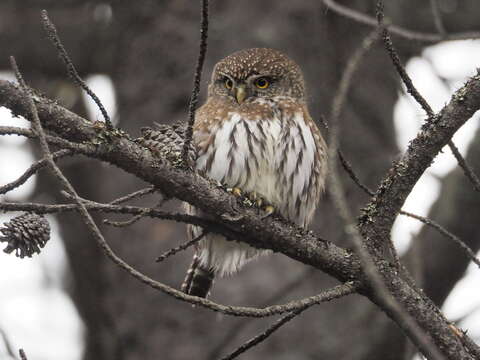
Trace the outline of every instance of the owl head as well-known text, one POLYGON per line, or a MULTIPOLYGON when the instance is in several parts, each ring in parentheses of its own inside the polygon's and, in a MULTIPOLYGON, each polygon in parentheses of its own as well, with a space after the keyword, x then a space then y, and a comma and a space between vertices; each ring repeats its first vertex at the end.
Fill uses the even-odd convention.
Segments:
POLYGON ((290 97, 299 100, 304 100, 305 94, 305 88, 303 76, 299 66, 295 62, 279 51, 273 49, 263 48, 253 48, 239 51, 232 54, 223 59, 216 64, 214 69, 209 87, 209 96, 221 96, 240 105, 245 102, 250 102, 260 98, 265 99, 281 96, 290 97))

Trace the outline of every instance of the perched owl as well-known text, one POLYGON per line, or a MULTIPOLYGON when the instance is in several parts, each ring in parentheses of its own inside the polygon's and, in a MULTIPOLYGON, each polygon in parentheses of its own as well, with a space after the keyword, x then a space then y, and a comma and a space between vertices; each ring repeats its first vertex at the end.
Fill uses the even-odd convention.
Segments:
MULTIPOLYGON (((197 151, 196 168, 207 177, 212 178, 235 190, 266 201, 283 217, 303 227, 309 224, 324 186, 326 175, 326 145, 307 108, 305 84, 301 70, 296 63, 277 50, 261 48, 253 48, 239 51, 216 63, 208 90, 208 100, 197 110, 193 134, 193 142, 197 151)), ((217 234, 207 234, 197 245, 193 261, 182 288, 188 294, 204 297, 208 295, 215 275, 225 276, 237 272, 244 264, 267 251, 255 249, 244 243, 229 241, 217 234)), ((189 238, 194 238, 202 233, 201 227, 189 226, 189 238)), ((192 207, 189 212, 197 215, 202 213, 192 207)))

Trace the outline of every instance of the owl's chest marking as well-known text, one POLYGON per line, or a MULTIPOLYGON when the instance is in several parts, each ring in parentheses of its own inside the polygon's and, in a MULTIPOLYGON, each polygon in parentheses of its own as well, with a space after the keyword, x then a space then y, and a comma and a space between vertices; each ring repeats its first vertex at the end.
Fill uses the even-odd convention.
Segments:
POLYGON ((272 106, 271 117, 267 119, 232 111, 228 113, 224 121, 213 124, 207 133, 197 136, 198 141, 199 155, 196 165, 198 170, 230 187, 238 187, 248 192, 254 191, 277 208, 283 216, 303 226, 307 224, 313 212, 320 191, 316 177, 315 168, 318 161, 318 148, 315 137, 310 126, 305 120, 303 111, 292 111, 292 109, 272 106))

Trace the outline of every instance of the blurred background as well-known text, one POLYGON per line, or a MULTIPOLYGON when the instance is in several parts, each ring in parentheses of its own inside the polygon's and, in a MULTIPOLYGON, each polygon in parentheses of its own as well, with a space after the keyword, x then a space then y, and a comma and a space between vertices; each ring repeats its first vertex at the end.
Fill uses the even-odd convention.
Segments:
MULTIPOLYGON (((0 252, 0 359, 9 359, 7 343, 15 350, 24 347, 30 360, 85 359, 117 360, 158 359, 218 359, 268 326, 273 319, 246 319, 227 317, 177 301, 137 282, 111 263, 96 246, 75 214, 48 217, 53 228, 53 237, 40 256, 22 260, 0 252)), ((7 57, 14 54, 29 84, 78 114, 99 121, 102 117, 91 101, 68 80, 64 67, 40 26, 40 9, 47 9, 80 74, 96 92, 117 124, 134 136, 139 136, 139 129, 154 122, 167 123, 186 119, 199 38, 199 1, 175 0, 100 1, 68 0, 3 0, 0 4, 0 79, 12 79, 7 57)), ((237 50, 250 47, 272 47, 284 51, 302 66, 309 89, 309 106, 315 119, 327 114, 345 64, 371 28, 340 16, 318 1, 212 0, 208 49, 201 95, 203 101, 212 67, 221 58, 237 50)), ((414 101, 405 93, 381 44, 377 44, 366 56, 356 77, 342 116, 341 147, 361 179, 373 189, 416 134, 425 116, 414 101)), ((310 309, 246 355, 244 359, 411 359, 415 353, 395 325, 364 298, 357 295, 310 309)), ((410 218, 398 218, 392 233, 405 265, 412 266, 419 283, 436 303, 475 340, 480 339, 480 272, 452 242, 410 218)), ((478 221, 480 198, 458 168, 448 147, 418 183, 403 209, 433 218, 478 251, 480 246, 478 221)), ((335 284, 334 280, 278 254, 250 263, 238 276, 216 281, 211 299, 226 304, 261 306, 311 295, 335 284)), ((415 84, 436 111, 442 108, 451 95, 480 64, 480 41, 426 43, 393 38, 415 84)), ((145 218, 131 227, 117 229, 102 224, 103 233, 114 250, 133 266, 152 277, 178 288, 192 256, 191 249, 158 265, 154 258, 185 239, 185 226, 145 218)), ((61 160, 60 164, 81 196, 105 203, 147 185, 115 168, 82 157, 61 160)), ((13 180, 38 158, 39 150, 19 137, 0 137, 0 185, 13 180)), ((387 4, 385 12, 393 23, 412 30, 436 32, 429 1, 406 0, 387 4)), ((447 32, 479 30, 480 4, 477 0, 437 0, 447 32)), ((62 202, 58 185, 45 170, 15 191, 0 197, 2 201, 62 202)), ((319 207, 312 227, 323 237, 343 246, 349 246, 327 194, 319 207)), ((480 139, 477 119, 470 120, 453 139, 476 170, 480 169, 480 139)), ((369 198, 344 175, 348 198, 357 215, 369 198)), ((375 0, 347 0, 338 2, 373 16, 375 0)), ((9 111, 0 107, 0 125, 29 126, 25 120, 11 119, 9 111)), ((154 206, 159 196, 150 196, 134 204, 154 206)), ((18 214, 0 214, 0 224, 18 214)), ((166 209, 178 209, 179 203, 168 202, 166 209)), ((99 225, 104 217, 95 214, 99 225)))

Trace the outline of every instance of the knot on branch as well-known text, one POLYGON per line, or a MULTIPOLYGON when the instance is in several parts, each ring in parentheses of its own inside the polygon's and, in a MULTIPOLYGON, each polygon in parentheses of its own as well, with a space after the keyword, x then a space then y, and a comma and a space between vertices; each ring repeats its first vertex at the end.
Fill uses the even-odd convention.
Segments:
POLYGON ((14 250, 17 257, 24 258, 25 256, 30 257, 35 253, 40 253, 40 249, 44 247, 50 238, 50 227, 48 221, 42 216, 30 213, 25 213, 12 219, 8 222, 4 223, 4 228, 0 228, 0 233, 4 235, 0 237, 0 242, 6 242, 7 246, 4 250, 5 253, 12 253, 14 250))

